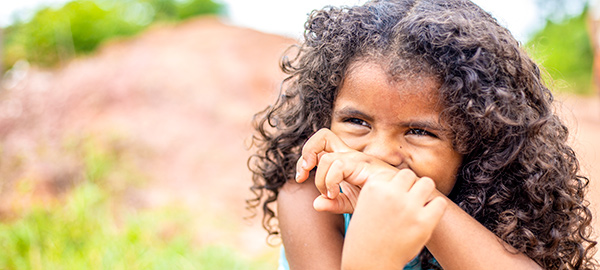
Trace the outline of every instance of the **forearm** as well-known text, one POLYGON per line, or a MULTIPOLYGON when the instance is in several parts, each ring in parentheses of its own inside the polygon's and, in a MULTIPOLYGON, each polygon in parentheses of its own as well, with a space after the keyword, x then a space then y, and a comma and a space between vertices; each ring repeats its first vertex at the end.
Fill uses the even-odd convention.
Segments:
POLYGON ((278 218, 281 235, 286 252, 286 257, 289 263, 291 270, 298 269, 340 269, 343 238, 343 218, 339 215, 328 213, 318 212, 313 209, 312 202, 319 194, 315 187, 312 178, 306 183, 301 185, 291 181, 285 184, 278 197, 278 218))
POLYGON ((448 203, 447 209, 426 246, 443 268, 447 270, 458 269, 464 270, 473 269, 541 269, 541 267, 528 257, 521 253, 516 253, 516 251, 455 204, 438 192, 438 196, 443 196, 448 203))

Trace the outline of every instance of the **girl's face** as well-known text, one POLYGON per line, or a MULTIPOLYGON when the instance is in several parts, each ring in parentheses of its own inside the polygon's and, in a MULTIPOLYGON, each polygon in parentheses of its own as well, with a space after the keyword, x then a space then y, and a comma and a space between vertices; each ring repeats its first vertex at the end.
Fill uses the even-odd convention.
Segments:
POLYGON ((392 81, 380 65, 370 62, 359 62, 351 65, 334 103, 331 125, 331 130, 345 142, 349 147, 375 157, 400 169, 407 168, 412 170, 420 177, 428 176, 434 180, 439 191, 447 196, 455 185, 457 172, 463 157, 453 149, 446 126, 440 119, 439 115, 441 110, 437 91, 439 84, 431 77, 420 77, 399 81, 392 81))

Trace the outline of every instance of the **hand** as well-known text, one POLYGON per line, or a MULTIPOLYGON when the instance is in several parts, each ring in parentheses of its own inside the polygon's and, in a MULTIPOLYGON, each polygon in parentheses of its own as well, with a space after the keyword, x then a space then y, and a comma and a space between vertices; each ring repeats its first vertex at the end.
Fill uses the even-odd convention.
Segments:
POLYGON ((300 183, 305 181, 309 176, 311 170, 316 167, 315 184, 321 195, 314 200, 314 208, 318 211, 325 211, 335 213, 352 213, 356 204, 360 188, 370 178, 382 176, 390 178, 399 170, 378 159, 348 147, 341 139, 328 129, 321 129, 306 142, 302 150, 302 155, 297 164, 296 180, 300 183), (344 193, 340 195, 340 187, 344 193))
POLYGON ((448 204, 444 198, 434 196, 435 186, 434 181, 427 177, 419 178, 411 171, 404 168, 388 179, 380 177, 375 180, 370 180, 364 185, 359 198, 350 224, 346 233, 342 256, 342 269, 399 269, 417 255, 430 238, 433 231, 439 222, 448 204))

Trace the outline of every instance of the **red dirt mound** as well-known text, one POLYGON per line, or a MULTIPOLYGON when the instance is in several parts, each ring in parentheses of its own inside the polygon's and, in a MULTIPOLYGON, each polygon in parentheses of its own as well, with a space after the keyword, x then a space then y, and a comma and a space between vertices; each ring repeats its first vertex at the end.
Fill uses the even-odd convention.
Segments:
MULTIPOLYGON (((0 97, 0 173, 4 173, 1 188, 4 213, 15 210, 15 200, 22 204, 23 194, 14 193, 19 179, 35 178, 37 189, 29 197, 35 200, 41 200, 74 181, 78 176, 81 161, 62 153, 69 141, 90 137, 112 142, 111 150, 127 156, 127 162, 134 164, 147 183, 142 189, 129 192, 130 201, 142 206, 160 206, 168 203, 179 202, 192 207, 200 212, 219 213, 241 221, 246 212, 244 199, 249 197, 250 175, 246 166, 248 156, 247 141, 251 134, 251 120, 253 115, 275 99, 283 75, 278 67, 278 62, 285 49, 295 42, 291 39, 227 25, 215 18, 210 17, 192 20, 176 26, 166 25, 155 27, 133 39, 117 41, 107 45, 94 55, 78 59, 55 71, 40 71, 22 64, 7 74, 2 84, 4 89, 0 97)), ((256 244, 264 246, 266 234, 262 230, 256 244)))

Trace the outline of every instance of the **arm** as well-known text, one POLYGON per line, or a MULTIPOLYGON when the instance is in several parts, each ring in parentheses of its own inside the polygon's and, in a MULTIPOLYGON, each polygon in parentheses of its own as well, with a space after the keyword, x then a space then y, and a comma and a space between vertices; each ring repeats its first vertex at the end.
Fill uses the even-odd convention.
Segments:
POLYGON ((306 183, 300 184, 292 180, 287 182, 280 191, 278 198, 278 217, 280 230, 288 261, 291 269, 340 269, 344 227, 343 217, 340 215, 316 211, 313 207, 313 200, 320 194, 314 184, 314 178, 310 176, 306 183))
MULTIPOLYGON (((472 217, 465 212, 458 206, 437 190, 433 196, 445 200, 448 206, 441 219, 433 229, 430 240, 425 245, 444 269, 449 270, 458 269, 463 270, 474 269, 543 269, 525 254, 519 253, 472 217)), ((336 199, 329 199, 330 203, 319 203, 328 207, 319 210, 333 212, 343 212, 352 208, 336 208, 338 204, 334 203, 336 199)), ((389 235, 385 230, 370 230, 365 237, 377 238, 389 235)), ((363 249, 382 247, 374 242, 362 246, 363 249)), ((391 243, 386 246, 386 250, 401 250, 399 246, 394 247, 391 243)), ((363 190, 355 203, 357 210, 360 206, 363 190)), ((380 266, 380 269, 392 269, 393 263, 386 266, 380 266)), ((319 200, 323 201, 328 200, 325 196, 320 196, 319 200)), ((380 190, 381 196, 385 195, 384 191, 380 190)), ((353 224, 356 218, 356 213, 353 217, 353 224)), ((399 240, 398 245, 405 244, 399 240)), ((373 179, 369 178, 367 183, 373 179)))
MULTIPOLYGON (((332 133, 326 130, 320 130, 303 147, 302 156, 297 165, 297 182, 311 181, 319 189, 310 197, 315 198, 313 208, 323 210, 334 208, 338 209, 337 213, 346 212, 354 212, 353 219, 347 231, 343 247, 342 262, 342 269, 402 269, 424 246, 444 211, 446 204, 445 200, 432 196, 436 186, 430 178, 419 178, 410 170, 398 170, 386 163, 349 148, 332 133), (308 173, 318 164, 314 177, 308 173), (362 191, 355 187, 365 185, 362 191), (338 192, 340 187, 345 191, 341 194, 338 192)), ((310 223, 302 226, 313 227, 310 223)))
POLYGON ((448 206, 440 222, 434 230, 430 240, 426 246, 443 268, 448 270, 457 269, 540 269, 542 268, 528 257, 521 253, 517 253, 513 248, 502 240, 465 212, 457 205, 451 201, 438 191, 437 195, 447 201, 448 206))
MULTIPOLYGON (((441 193, 436 191, 435 197, 440 197, 446 201, 448 206, 440 222, 435 228, 429 241, 426 245, 444 269, 540 269, 539 265, 523 254, 518 253, 502 240, 448 199, 441 193)), ((318 164, 315 184, 322 195, 314 203, 318 210, 336 213, 351 212, 357 207, 357 199, 337 196, 336 188, 343 182, 347 182, 353 185, 361 186, 375 178, 383 172, 397 169, 373 160, 362 153, 346 149, 336 136, 331 133, 320 131, 306 143, 298 166, 300 178, 296 180, 301 181, 308 171, 318 164)), ((370 237, 385 236, 380 229, 369 232, 370 237)), ((356 221, 354 216, 352 224, 356 221)))

